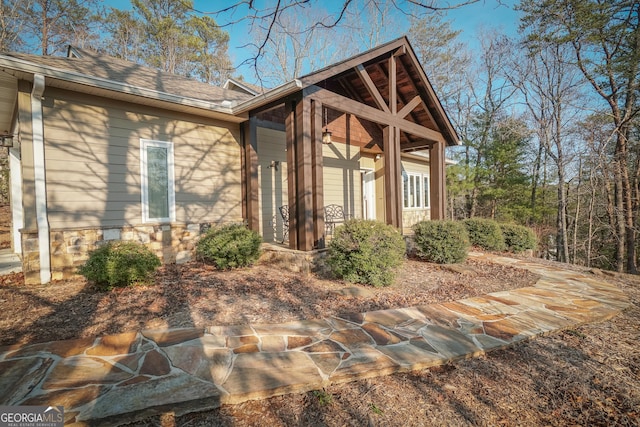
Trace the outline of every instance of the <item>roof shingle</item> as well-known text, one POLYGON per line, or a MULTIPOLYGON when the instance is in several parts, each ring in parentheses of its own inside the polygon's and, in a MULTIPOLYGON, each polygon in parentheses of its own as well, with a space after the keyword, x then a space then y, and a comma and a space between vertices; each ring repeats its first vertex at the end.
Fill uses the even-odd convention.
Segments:
POLYGON ((126 84, 133 86, 214 103, 221 104, 225 101, 233 103, 247 100, 253 97, 237 91, 228 90, 182 76, 168 73, 132 62, 104 55, 85 49, 75 49, 81 53, 82 57, 65 57, 45 56, 16 53, 8 53, 7 56, 60 70, 104 79, 126 84))

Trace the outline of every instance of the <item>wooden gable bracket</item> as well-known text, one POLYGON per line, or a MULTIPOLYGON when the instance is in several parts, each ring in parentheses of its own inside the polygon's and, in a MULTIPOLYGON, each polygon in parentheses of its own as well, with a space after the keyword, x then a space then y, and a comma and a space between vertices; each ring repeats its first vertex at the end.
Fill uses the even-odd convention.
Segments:
MULTIPOLYGON (((436 123, 436 122, 428 106, 420 96, 420 100, 423 107, 429 117, 430 121, 434 123, 436 123)), ((410 79, 409 78, 408 82, 411 86, 411 87, 415 92, 419 94, 420 92, 414 82, 410 79)), ((402 68, 402 70, 408 75, 409 73, 401 62, 397 64, 397 65, 402 68)))
POLYGON ((398 128, 402 131, 416 136, 420 138, 425 138, 431 141, 445 143, 443 135, 439 132, 407 120, 396 115, 392 115, 368 105, 364 104, 317 86, 312 85, 303 90, 304 96, 319 100, 326 106, 332 109, 346 113, 350 113, 366 120, 386 126, 393 126, 398 128))
POLYGON ((424 103, 419 95, 417 96, 416 96, 403 107, 397 114, 397 116, 404 119, 407 116, 419 105, 424 103))
POLYGON ((366 70, 361 63, 354 69, 358 74, 364 83, 367 89, 370 94, 374 99, 378 108, 382 110, 387 113, 391 112, 390 111, 386 104, 386 103, 366 70))
POLYGON ((394 51, 393 56, 398 57, 406 54, 407 52, 406 44, 405 46, 404 44, 402 45, 394 51))

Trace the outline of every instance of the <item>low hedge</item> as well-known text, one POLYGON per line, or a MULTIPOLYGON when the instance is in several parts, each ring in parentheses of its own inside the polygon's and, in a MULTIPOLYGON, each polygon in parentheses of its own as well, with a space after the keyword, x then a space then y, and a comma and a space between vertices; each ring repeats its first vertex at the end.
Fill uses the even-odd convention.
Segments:
POLYGON ((504 237, 499 223, 491 219, 477 218, 472 218, 462 221, 467 231, 471 245, 476 246, 489 251, 504 251, 506 248, 504 237))
POLYGON ((148 283, 156 270, 161 264, 160 259, 145 246, 139 243, 127 241, 112 241, 91 252, 87 261, 79 269, 80 274, 103 290, 109 290, 115 287, 123 287, 139 283, 148 283))
POLYGON ((336 229, 333 237, 328 246, 327 263, 335 275, 347 281, 355 283, 369 284, 377 287, 391 285, 395 277, 395 269, 402 264, 406 253, 406 246, 403 238, 396 228, 377 221, 369 220, 353 219, 347 221, 336 229))
POLYGON ((443 264, 458 263, 462 262, 466 259, 468 250, 470 246, 467 232, 465 227, 461 222, 444 220, 436 221, 421 221, 413 226, 414 236, 414 241, 416 248, 417 256, 431 262, 443 264))
POLYGON ((508 251, 515 253, 519 253, 528 250, 534 250, 537 245, 537 241, 535 233, 529 228, 524 226, 512 224, 501 224, 501 229, 504 236, 506 246, 508 251))
POLYGON ((218 269, 225 270, 250 266, 257 261, 260 255, 260 248, 262 241, 261 237, 257 232, 250 230, 243 224, 231 224, 212 228, 199 240, 196 246, 196 252, 197 258, 205 262, 213 264, 218 269))

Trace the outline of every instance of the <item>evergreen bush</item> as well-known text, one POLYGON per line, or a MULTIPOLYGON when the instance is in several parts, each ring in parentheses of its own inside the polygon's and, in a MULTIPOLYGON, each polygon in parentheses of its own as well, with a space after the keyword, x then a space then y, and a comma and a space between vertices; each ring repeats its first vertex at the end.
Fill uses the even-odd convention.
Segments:
POLYGON ((501 224, 502 233, 503 233, 507 250, 514 253, 519 253, 526 250, 535 249, 537 245, 537 241, 535 233, 529 228, 524 226, 512 224, 501 224))
POLYGON ((471 245, 476 246, 489 251, 504 251, 506 247, 503 235, 499 223, 491 219, 475 218, 471 218, 463 221, 467 231, 471 245))
POLYGON ((257 232, 250 230, 243 224, 230 224, 210 229, 198 242, 196 248, 196 254, 199 259, 212 264, 218 269, 225 270, 249 266, 255 263, 258 259, 260 255, 260 248, 262 241, 261 237, 257 232))
POLYGON ((367 284, 377 287, 392 285, 395 276, 395 269, 402 264, 406 251, 404 239, 397 229, 381 222, 370 220, 352 219, 347 221, 336 229, 333 237, 329 244, 327 263, 335 275, 349 282, 367 284))
POLYGON ((442 220, 436 221, 421 221, 413 226, 414 236, 414 241, 416 248, 417 256, 431 262, 443 264, 458 263, 462 262, 466 259, 468 250, 470 245, 468 235, 465 227, 461 222, 442 220))
POLYGON ((135 242, 113 241, 106 244, 91 252, 87 261, 79 269, 80 274, 103 290, 109 290, 115 287, 123 287, 138 283, 149 282, 153 274, 161 264, 160 259, 144 245, 135 242))

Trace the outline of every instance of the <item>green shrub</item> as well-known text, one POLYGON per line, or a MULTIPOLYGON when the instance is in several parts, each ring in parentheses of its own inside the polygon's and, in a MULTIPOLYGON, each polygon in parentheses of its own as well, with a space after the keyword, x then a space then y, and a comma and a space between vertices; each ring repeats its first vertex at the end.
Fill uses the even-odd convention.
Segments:
POLYGON ((333 237, 329 244, 327 262, 333 273, 347 281, 355 283, 369 284, 377 287, 391 285, 395 277, 395 268, 401 265, 406 253, 406 247, 403 237, 394 227, 377 221, 369 220, 352 219, 347 221, 341 226, 336 229, 333 237))
POLYGON ((225 270, 249 266, 256 262, 260 255, 260 248, 262 241, 261 237, 257 232, 250 230, 243 224, 231 224, 213 228, 206 233, 198 242, 196 248, 196 254, 199 259, 212 264, 218 269, 225 270))
POLYGON ((504 238, 499 224, 495 221, 490 219, 476 218, 471 218, 463 221, 467 231, 471 245, 492 251, 502 251, 506 249, 504 238))
POLYGON ((465 227, 461 222, 440 220, 438 221, 423 221, 418 223, 413 226, 414 236, 414 240, 418 256, 428 261, 443 264, 457 263, 462 262, 466 259, 468 250, 470 245, 468 235, 465 227))
POLYGON ((537 245, 537 240, 534 232, 530 228, 513 224, 501 224, 502 233, 503 233, 507 250, 514 253, 518 253, 530 249, 535 249, 537 245))
POLYGON ((79 268, 79 273, 89 281, 94 283, 102 289, 107 290, 117 287, 121 287, 143 282, 148 282, 157 268, 161 265, 160 259, 144 245, 134 242, 114 241, 106 244, 91 252, 86 263, 79 268))

